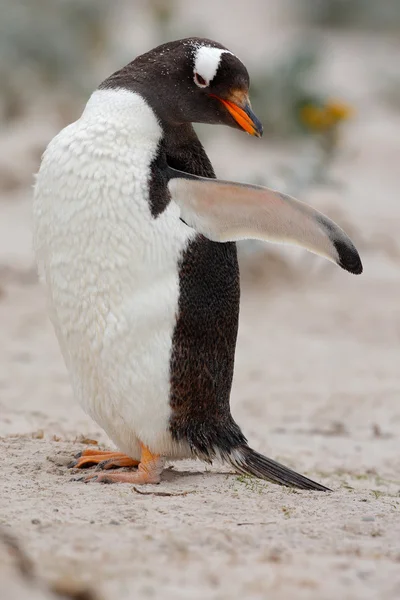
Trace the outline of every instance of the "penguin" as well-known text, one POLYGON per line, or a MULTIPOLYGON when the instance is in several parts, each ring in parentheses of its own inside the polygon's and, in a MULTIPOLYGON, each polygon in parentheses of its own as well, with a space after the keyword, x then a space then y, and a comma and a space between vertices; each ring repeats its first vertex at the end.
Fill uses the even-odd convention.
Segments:
POLYGON ((287 486, 324 491, 329 489, 254 451, 230 413, 230 399, 238 325, 240 293, 236 241, 249 238, 297 244, 332 261, 352 274, 362 273, 360 256, 348 236, 330 219, 298 200, 267 188, 219 180, 191 123, 224 124, 260 138, 263 129, 249 102, 249 74, 241 60, 219 42, 193 37, 164 44, 142 55, 106 79, 90 97, 81 117, 61 131, 45 149, 35 183, 33 209, 34 246, 40 275, 46 286, 49 313, 70 377, 76 399, 119 449, 113 452, 88 449, 75 457, 72 468, 98 467, 82 480, 109 483, 159 483, 166 460, 197 458, 207 462, 220 460, 238 472, 287 486))

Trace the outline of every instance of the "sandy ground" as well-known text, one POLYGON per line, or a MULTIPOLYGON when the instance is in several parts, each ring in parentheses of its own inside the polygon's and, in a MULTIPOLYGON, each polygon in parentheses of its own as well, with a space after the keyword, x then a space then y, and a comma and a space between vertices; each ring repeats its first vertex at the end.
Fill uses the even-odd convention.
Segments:
MULTIPOLYGON (((74 401, 57 344, 46 315, 43 291, 36 282, 32 260, 29 228, 30 192, 4 193, 0 203, 0 437, 2 468, 0 491, 0 525, 19 539, 43 584, 36 589, 13 568, 13 558, 0 541, 1 599, 51 598, 45 583, 61 579, 91 586, 105 600, 138 598, 216 600, 241 598, 302 599, 394 599, 400 598, 400 381, 399 358, 400 320, 400 246, 398 240, 400 218, 398 158, 400 154, 400 115, 363 103, 364 119, 347 130, 348 153, 335 166, 335 175, 346 183, 345 190, 316 191, 307 199, 347 226, 362 253, 366 272, 360 277, 351 276, 318 258, 295 251, 258 259, 256 265, 243 264, 243 294, 232 408, 252 446, 333 488, 332 494, 300 492, 237 476, 217 464, 210 468, 195 462, 174 463, 159 486, 148 486, 142 496, 129 485, 104 486, 75 482, 66 465, 74 454, 85 447, 84 438, 94 439, 107 447, 107 438, 74 401)), ((224 137, 210 141, 210 155, 218 163, 223 147, 232 160, 217 164, 223 175, 240 174, 239 153, 227 145, 224 137)), ((258 152, 246 144, 249 160, 258 152)), ((360 60, 353 69, 359 74, 360 60)))

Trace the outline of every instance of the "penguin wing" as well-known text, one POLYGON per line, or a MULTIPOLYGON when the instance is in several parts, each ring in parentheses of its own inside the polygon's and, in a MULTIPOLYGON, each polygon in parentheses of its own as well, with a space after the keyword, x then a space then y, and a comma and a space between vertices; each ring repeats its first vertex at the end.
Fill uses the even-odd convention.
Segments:
POLYGON ((339 226, 327 217, 310 206, 289 196, 265 187, 199 177, 181 172, 170 168, 168 185, 172 200, 180 207, 182 221, 212 241, 220 242, 237 241, 245 239, 256 239, 264 241, 299 245, 316 254, 323 256, 351 273, 360 274, 363 269, 360 257, 351 240, 339 226))

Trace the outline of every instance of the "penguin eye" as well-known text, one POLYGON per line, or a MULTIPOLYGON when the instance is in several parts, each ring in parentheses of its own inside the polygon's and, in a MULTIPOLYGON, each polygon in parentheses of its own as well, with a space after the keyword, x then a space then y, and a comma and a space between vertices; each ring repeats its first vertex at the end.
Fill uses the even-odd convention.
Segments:
POLYGON ((208 86, 208 84, 207 82, 199 73, 195 72, 194 75, 194 80, 197 86, 203 88, 208 86))

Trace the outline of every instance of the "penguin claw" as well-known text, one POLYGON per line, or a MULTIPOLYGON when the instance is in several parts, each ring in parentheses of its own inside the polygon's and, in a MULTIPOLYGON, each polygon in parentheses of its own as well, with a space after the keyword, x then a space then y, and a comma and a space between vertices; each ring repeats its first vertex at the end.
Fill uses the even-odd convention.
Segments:
POLYGON ((86 476, 75 477, 70 480, 72 482, 79 482, 87 484, 87 483, 96 482, 98 478, 98 476, 96 475, 84 475, 86 476))
POLYGON ((108 460, 103 460, 102 462, 98 463, 96 467, 95 466, 95 471, 100 471, 107 470, 113 468, 117 468, 124 465, 119 465, 119 462, 116 460, 110 459, 108 460))
POLYGON ((98 476, 96 475, 85 475, 87 476, 82 476, 82 477, 77 479, 77 480, 86 484, 90 483, 95 482, 98 480, 98 476))
POLYGON ((107 470, 117 468, 130 467, 128 468, 134 467, 138 467, 139 462, 126 456, 120 456, 122 457, 113 458, 99 462, 95 469, 96 471, 107 470))
POLYGON ((110 484, 114 483, 114 482, 111 476, 107 474, 96 474, 91 475, 88 475, 76 478, 75 478, 71 481, 78 481, 87 484, 96 482, 102 484, 110 484))

